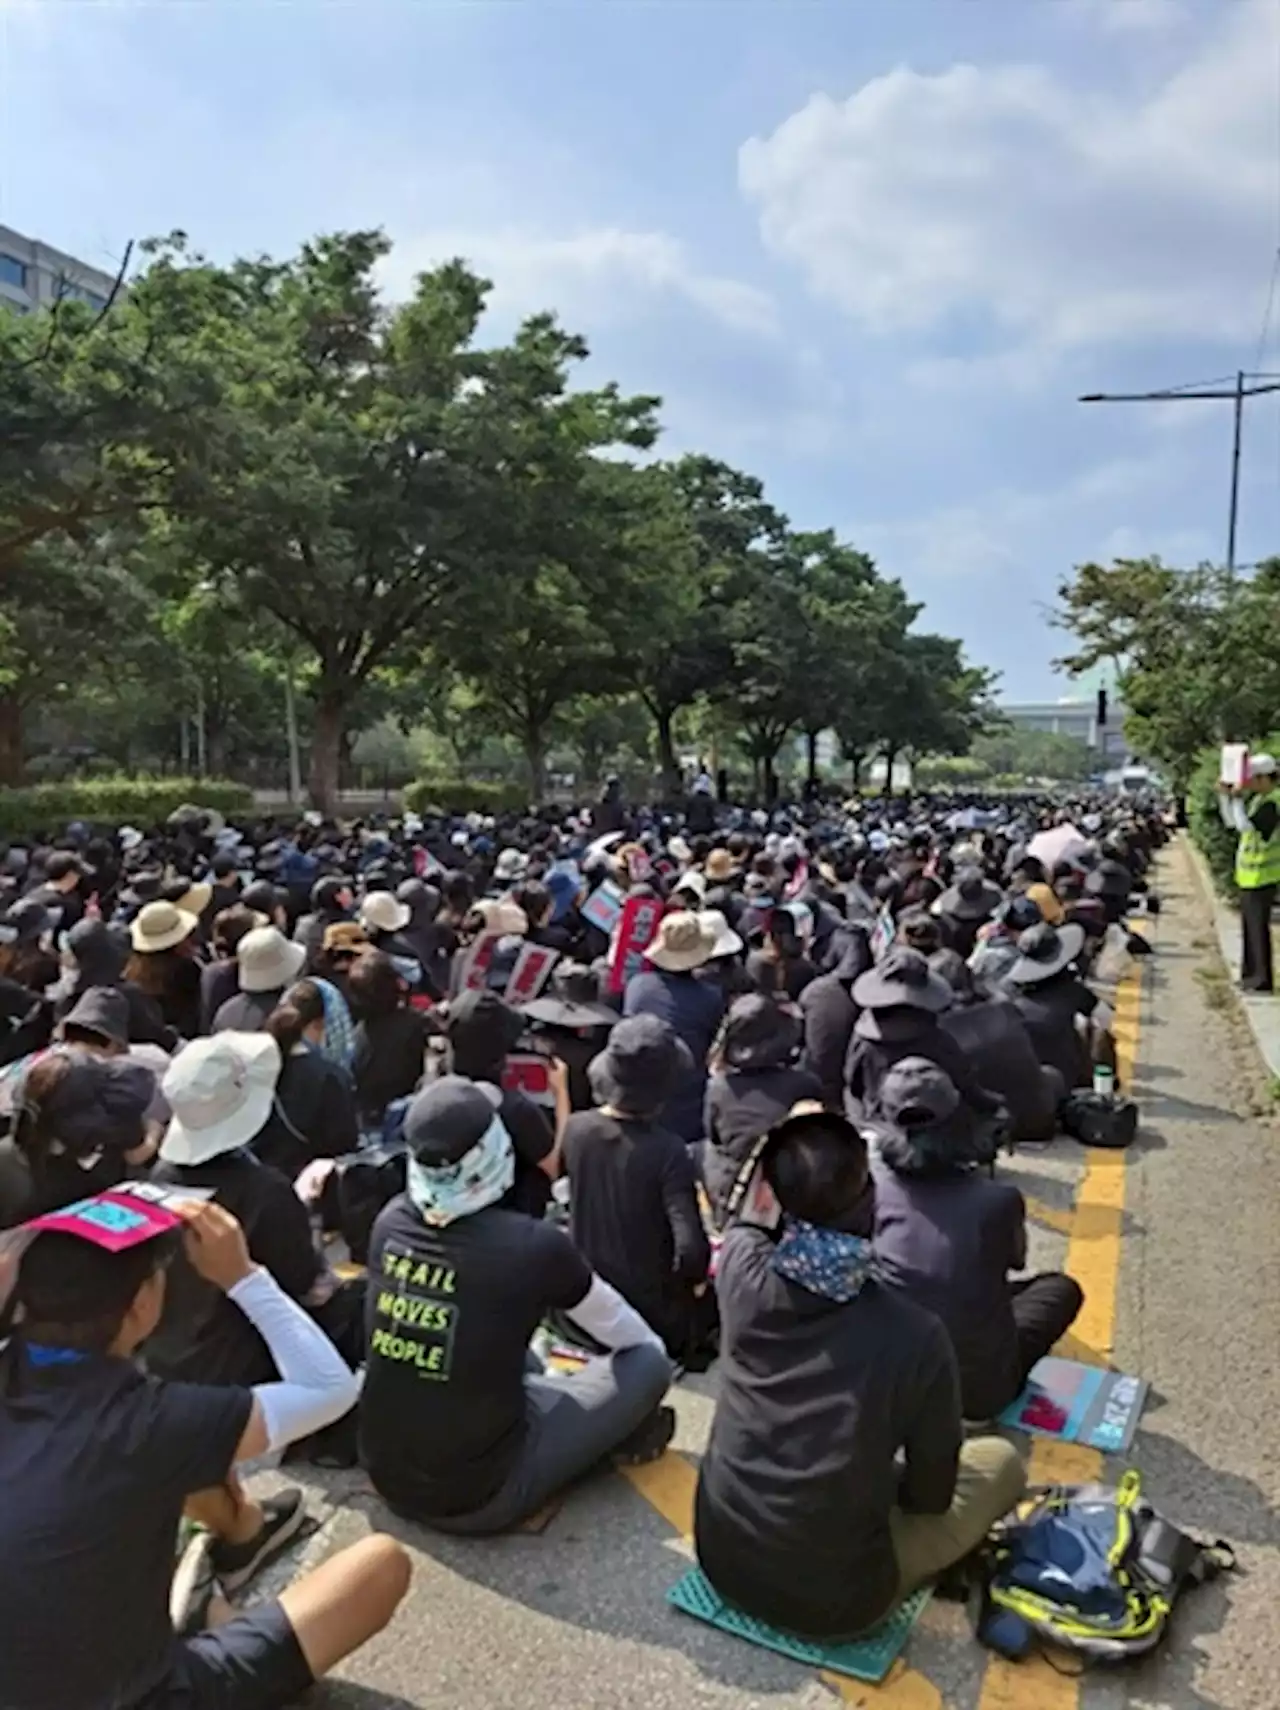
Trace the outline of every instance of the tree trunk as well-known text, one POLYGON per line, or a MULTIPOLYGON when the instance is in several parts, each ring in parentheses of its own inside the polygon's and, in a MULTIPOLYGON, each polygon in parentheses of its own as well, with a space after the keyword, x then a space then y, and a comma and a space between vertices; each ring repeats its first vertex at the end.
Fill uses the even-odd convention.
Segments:
POLYGON ((543 726, 527 725, 525 735, 524 752, 528 769, 532 803, 536 806, 541 805, 545 791, 545 743, 543 726))
POLYGON ((810 729, 805 732, 807 752, 807 783, 810 791, 816 790, 818 782, 818 746, 820 730, 816 729, 810 729))
POLYGON ((765 781, 765 793, 766 805, 771 807, 777 802, 779 794, 779 783, 775 769, 773 756, 768 756, 764 763, 765 781))
POLYGON ((0 692, 0 786, 15 788, 22 784, 24 775, 23 705, 17 695, 11 692, 0 692))
POLYGON ((883 756, 885 767, 885 776, 882 791, 884 797, 891 797, 893 793, 893 771, 897 756, 897 748, 886 750, 883 756))
POLYGON ((852 792, 855 796, 859 794, 861 786, 861 776, 864 763, 864 754, 860 751, 848 756, 851 769, 852 792))
POLYGON ((674 720, 674 709, 664 708, 654 713, 664 796, 673 802, 681 792, 681 777, 679 763, 675 752, 673 726, 674 720))
POLYGON ((338 807, 345 707, 343 702, 336 692, 322 688, 317 698, 310 758, 309 792, 314 807, 324 814, 333 814, 338 807))

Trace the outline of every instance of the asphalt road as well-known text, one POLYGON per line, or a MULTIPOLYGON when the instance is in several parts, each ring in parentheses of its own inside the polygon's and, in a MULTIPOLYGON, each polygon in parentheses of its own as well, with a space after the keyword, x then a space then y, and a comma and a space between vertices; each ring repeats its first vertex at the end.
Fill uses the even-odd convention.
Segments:
POLYGON ((1216 964, 1208 915, 1183 851, 1172 851, 1161 875, 1168 906, 1152 932, 1157 952, 1117 996, 1123 1059, 1143 1108, 1143 1133, 1127 1154, 1087 1154, 1068 1140, 1023 1151, 1009 1167, 1033 1202, 1035 1265, 1071 1263, 1091 1296, 1070 1353, 1145 1376, 1153 1388, 1133 1451, 1122 1461, 1035 1445, 1034 1477, 1117 1477, 1125 1464, 1137 1465, 1152 1499, 1180 1524, 1236 1543, 1244 1572, 1187 1596, 1161 1654, 1132 1669, 1068 1680, 1041 1665, 990 1664, 957 1605, 932 1603, 896 1671, 878 1689, 833 1681, 692 1622, 667 1608, 663 1595, 688 1562, 687 1525, 692 1484, 713 1408, 714 1373, 679 1386, 677 1451, 631 1477, 607 1473, 572 1494, 540 1533, 474 1543, 441 1539, 388 1516, 360 1473, 305 1477, 319 1529, 287 1564, 292 1572, 377 1528, 399 1535, 414 1551, 414 1587, 394 1625, 311 1700, 332 1710, 635 1710, 693 1710, 715 1706, 785 1710, 849 1703, 880 1710, 1263 1710, 1280 1705, 1280 1346, 1280 1184, 1268 1081, 1216 964))

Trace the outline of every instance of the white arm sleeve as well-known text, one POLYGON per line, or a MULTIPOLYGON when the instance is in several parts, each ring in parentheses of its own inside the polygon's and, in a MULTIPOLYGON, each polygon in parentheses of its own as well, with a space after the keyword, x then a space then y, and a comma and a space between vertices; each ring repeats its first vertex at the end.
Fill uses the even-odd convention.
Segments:
POLYGON ((646 1343, 664 1347, 661 1339, 646 1322, 620 1295, 610 1284, 595 1275, 589 1290, 580 1303, 567 1311, 567 1316, 596 1340, 611 1351, 619 1351, 646 1343))
POLYGON ((277 1382, 254 1386, 252 1392, 264 1416, 271 1449, 278 1449, 327 1426, 347 1413, 359 1397, 359 1382, 328 1337, 301 1306, 291 1299, 264 1268, 259 1267, 226 1292, 263 1337, 281 1377, 277 1382))

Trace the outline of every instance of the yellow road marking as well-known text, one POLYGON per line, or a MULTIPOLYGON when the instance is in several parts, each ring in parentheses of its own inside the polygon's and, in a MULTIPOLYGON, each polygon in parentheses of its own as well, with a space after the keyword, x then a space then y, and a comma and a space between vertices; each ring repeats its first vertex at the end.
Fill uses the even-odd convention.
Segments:
POLYGON ((1059 1210, 1032 1196, 1025 1196, 1027 1214, 1036 1223, 1065 1236, 1070 1236, 1073 1224, 1072 1213, 1059 1210))
MULTIPOLYGON (((1110 1363, 1113 1351, 1126 1181, 1126 1154, 1090 1149, 1070 1225, 1066 1267, 1085 1290, 1085 1307, 1059 1350, 1069 1357, 1110 1363)), ((1079 1710, 1079 1682, 1037 1656, 1013 1664, 994 1655, 986 1667, 978 1710, 1079 1710)), ((1028 1467, 1030 1484, 1086 1483, 1103 1477, 1104 1459, 1095 1449, 1034 1437, 1028 1467)), ((1116 1043, 1118 1080, 1127 1093, 1133 1087, 1141 1020, 1142 978, 1139 963, 1117 989, 1113 1030, 1116 1043)))

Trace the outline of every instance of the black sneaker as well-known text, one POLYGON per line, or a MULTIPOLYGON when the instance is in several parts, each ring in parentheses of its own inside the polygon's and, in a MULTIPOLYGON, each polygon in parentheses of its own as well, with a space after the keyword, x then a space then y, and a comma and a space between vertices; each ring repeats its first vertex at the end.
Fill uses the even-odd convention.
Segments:
POLYGON ((175 1569, 170 1590, 170 1619, 175 1632, 179 1637, 187 1637, 207 1628, 210 1607, 219 1588, 212 1561, 214 1540, 209 1533, 198 1529, 187 1543, 175 1569))
POLYGON ((213 1552, 213 1569, 224 1592, 230 1597, 242 1589, 267 1562, 283 1551, 296 1536, 307 1519, 302 1492, 294 1487, 262 1502, 263 1526, 255 1537, 242 1544, 216 1543, 213 1552))
POLYGON ((660 1406, 614 1449, 611 1457, 615 1465, 622 1466, 642 1465, 657 1460, 667 1449, 675 1433, 676 1419, 674 1409, 669 1406, 660 1406))

